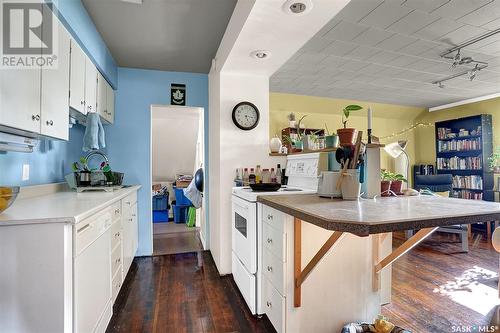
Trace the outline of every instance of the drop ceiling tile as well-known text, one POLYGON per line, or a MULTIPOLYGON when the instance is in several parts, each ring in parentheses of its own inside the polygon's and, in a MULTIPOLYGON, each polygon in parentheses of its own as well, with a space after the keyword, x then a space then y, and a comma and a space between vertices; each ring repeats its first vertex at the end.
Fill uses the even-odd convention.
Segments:
POLYGON ((306 43, 301 49, 302 52, 321 52, 332 43, 332 40, 330 40, 319 36, 315 38, 313 38, 306 43))
POLYGON ((451 0, 406 0, 403 4, 403 6, 406 6, 413 9, 417 9, 429 13, 450 1, 451 0))
POLYGON ((401 55, 400 56, 394 59, 388 63, 388 65, 396 67, 399 67, 404 68, 411 64, 412 64, 420 60, 420 58, 411 56, 401 55))
POLYGON ((443 5, 432 12, 433 13, 443 17, 455 20, 463 16, 468 14, 481 7, 492 1, 493 0, 453 0, 443 5))
POLYGON ((495 30, 500 28, 500 17, 483 25, 482 28, 490 30, 495 30))
POLYGON ((384 29, 396 22, 408 14, 413 10, 411 8, 396 5, 385 2, 377 7, 360 21, 360 23, 374 27, 380 28, 384 29))
POLYGON ((500 4, 498 1, 494 1, 487 4, 464 16, 458 19, 461 22, 471 25, 478 26, 482 26, 486 24, 499 18, 500 16, 500 4))
POLYGON ((423 40, 418 40, 398 50, 398 53, 400 53, 412 55, 417 56, 427 52, 435 48, 436 44, 432 42, 423 40))
POLYGON ((385 51, 381 51, 381 52, 374 55, 369 58, 368 60, 373 63, 378 64, 387 64, 391 62, 393 60, 401 56, 400 55, 400 54, 393 52, 385 51))
POLYGON ((369 63, 361 61, 351 60, 347 62, 340 67, 342 70, 356 72, 360 70, 361 70, 369 65, 369 63))
POLYGON ((387 29, 388 30, 402 34, 410 35, 434 22, 440 19, 440 17, 434 14, 430 14, 419 10, 414 10, 407 15, 402 18, 398 21, 389 26, 387 29))
POLYGON ((364 46, 359 46, 353 50, 345 56, 352 59, 361 60, 367 60, 372 61, 371 58, 375 55, 381 52, 380 49, 364 46))
POLYGON ((500 40, 498 40, 490 44, 484 46, 478 49, 478 51, 483 53, 490 54, 496 54, 500 53, 500 40))
POLYGON ((343 56, 347 54, 359 46, 357 44, 341 41, 334 41, 331 45, 326 48, 323 52, 330 55, 341 56, 343 56))
POLYGON ((463 24, 459 22, 444 18, 442 18, 428 25, 417 31, 413 34, 414 36, 428 40, 436 40, 445 35, 463 26, 463 24))
POLYGON ((299 57, 293 61, 300 64, 314 64, 320 62, 327 57, 327 54, 321 53, 307 52, 302 54, 299 57))
POLYGON ((348 61, 349 60, 338 56, 332 55, 330 55, 328 56, 319 63, 323 64, 324 66, 333 67, 338 67, 348 61))
POLYGON ((375 75, 380 73, 385 70, 386 67, 384 66, 379 65, 375 64, 370 64, 370 65, 366 67, 363 69, 363 73, 366 75, 375 75))
POLYGON ((343 8, 341 12, 337 14, 336 18, 348 20, 354 22, 358 22, 359 20, 367 15, 383 2, 383 0, 352 0, 343 8))
POLYGON ((408 45, 417 41, 417 39, 412 37, 402 35, 398 34, 396 34, 391 37, 377 44, 376 47, 381 49, 393 51, 397 51, 408 45))
POLYGON ((477 27, 469 25, 465 25, 439 38, 439 41, 445 43, 449 44, 451 46, 458 45, 474 37, 478 36, 487 32, 488 30, 477 27))
POLYGON ((371 27, 370 28, 362 33, 352 40, 352 42, 363 45, 369 46, 373 46, 395 34, 392 32, 387 31, 371 27))
POLYGON ((369 28, 363 25, 346 21, 342 21, 334 27, 329 31, 323 35, 323 39, 324 38, 332 40, 351 41, 363 32, 369 28))

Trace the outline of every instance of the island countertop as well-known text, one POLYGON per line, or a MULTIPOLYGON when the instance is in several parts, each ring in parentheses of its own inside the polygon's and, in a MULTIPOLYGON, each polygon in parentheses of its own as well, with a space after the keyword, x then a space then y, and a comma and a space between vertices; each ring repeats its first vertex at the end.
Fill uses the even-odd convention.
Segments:
POLYGON ((300 219, 328 230, 346 232, 361 236, 366 236, 373 234, 450 225, 478 223, 500 220, 500 203, 422 195, 418 196, 392 197, 382 197, 374 199, 360 199, 356 201, 322 198, 314 194, 308 195, 294 194, 290 195, 268 196, 258 196, 258 202, 300 219))

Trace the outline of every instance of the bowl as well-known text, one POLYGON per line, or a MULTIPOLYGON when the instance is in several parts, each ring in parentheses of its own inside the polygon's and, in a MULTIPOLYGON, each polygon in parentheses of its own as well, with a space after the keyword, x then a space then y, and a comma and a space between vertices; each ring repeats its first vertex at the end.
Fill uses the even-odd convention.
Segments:
POLYGON ((257 184, 250 184, 252 191, 257 192, 272 192, 277 191, 281 188, 281 184, 277 183, 259 183, 257 184))
POLYGON ((12 204, 15 200, 16 199, 19 192, 19 187, 14 187, 0 186, 0 213, 1 213, 11 206, 12 204))

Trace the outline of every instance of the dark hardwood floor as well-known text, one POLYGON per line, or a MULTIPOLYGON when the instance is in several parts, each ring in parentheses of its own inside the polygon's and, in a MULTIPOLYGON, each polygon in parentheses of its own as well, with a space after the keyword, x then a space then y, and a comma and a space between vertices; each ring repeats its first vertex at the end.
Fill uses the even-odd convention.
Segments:
POLYGON ((200 252, 137 258, 134 261, 115 305, 113 317, 106 332, 243 332, 274 332, 272 326, 266 317, 259 319, 255 318, 249 311, 231 276, 220 277, 217 271, 210 253, 206 251, 200 252))
MULTIPOLYGON (((164 256, 136 258, 118 298, 108 332, 274 332, 267 318, 258 319, 251 315, 231 277, 219 277, 210 252, 200 252, 164 256)), ((477 325, 489 325, 495 317, 498 300, 498 255, 481 234, 475 234, 468 253, 460 253, 460 244, 456 235, 436 233, 393 264, 392 303, 384 306, 381 312, 397 325, 418 333, 453 332, 453 328, 461 325, 472 328, 471 332, 480 332, 477 325)), ((403 234, 396 234, 393 243, 395 247, 403 242, 403 234)))
MULTIPOLYGON (((464 329, 470 328, 472 332, 481 332, 477 326, 490 325, 496 312, 496 307, 499 303, 497 286, 498 280, 499 257, 483 234, 477 233, 471 241, 469 253, 460 253, 460 245, 457 234, 436 233, 407 254, 396 261, 393 265, 392 282, 392 303, 384 306, 382 312, 395 324, 415 332, 457 332, 457 326, 464 326, 464 329)), ((395 234, 393 241, 393 247, 400 245, 404 241, 403 234, 395 234)), ((483 331, 492 332, 497 330, 483 331)))

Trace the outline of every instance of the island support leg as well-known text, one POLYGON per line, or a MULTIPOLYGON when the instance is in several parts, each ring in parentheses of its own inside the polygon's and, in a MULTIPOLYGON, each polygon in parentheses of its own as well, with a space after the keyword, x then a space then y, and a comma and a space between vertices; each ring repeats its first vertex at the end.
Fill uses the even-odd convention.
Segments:
POLYGON ((373 283, 373 290, 377 292, 380 288, 380 271, 385 267, 389 265, 417 245, 431 234, 439 228, 437 227, 433 227, 429 228, 425 228, 420 230, 412 237, 407 240, 395 250, 379 262, 380 236, 376 234, 373 238, 373 254, 375 265, 374 264, 373 283))
POLYGON ((301 307, 301 286, 313 269, 334 244, 340 239, 344 232, 334 232, 308 263, 304 269, 301 268, 301 225, 302 221, 296 217, 294 220, 294 279, 295 283, 294 290, 294 307, 301 307))

